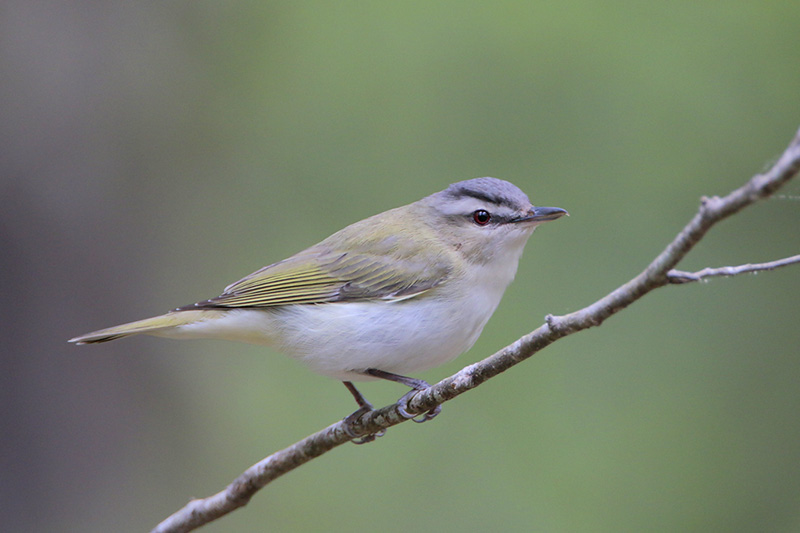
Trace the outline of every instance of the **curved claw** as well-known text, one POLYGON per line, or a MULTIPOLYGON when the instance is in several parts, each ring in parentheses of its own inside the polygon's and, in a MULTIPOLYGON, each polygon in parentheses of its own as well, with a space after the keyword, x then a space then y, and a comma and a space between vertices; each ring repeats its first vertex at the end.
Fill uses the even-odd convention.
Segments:
POLYGON ((354 412, 349 415, 343 419, 343 429, 345 433, 349 436, 354 439, 359 438, 359 436, 353 431, 352 426, 359 421, 362 416, 371 410, 370 407, 362 406, 354 412))
POLYGON ((354 412, 343 419, 343 423, 342 430, 352 439, 351 442, 359 445, 374 441, 377 437, 381 437, 386 433, 386 429, 382 429, 376 433, 360 436, 355 433, 352 428, 353 424, 358 422, 362 416, 372 410, 371 406, 362 406, 354 412))
POLYGON ((381 429, 381 430, 373 434, 366 435, 362 437, 352 439, 351 442, 354 444, 359 445, 371 442, 375 440, 376 438, 384 436, 386 433, 386 429, 381 429))
POLYGON ((408 403, 412 396, 418 392, 417 390, 412 390, 398 400, 397 411, 404 418, 409 419, 416 423, 423 423, 432 419, 438 415, 442 411, 442 406, 438 405, 429 411, 420 415, 413 415, 409 413, 407 409, 408 403))
POLYGON ((414 418, 413 421, 418 423, 422 423, 430 420, 436 417, 440 413, 442 409, 442 405, 438 405, 432 409, 424 414, 421 419, 414 418))

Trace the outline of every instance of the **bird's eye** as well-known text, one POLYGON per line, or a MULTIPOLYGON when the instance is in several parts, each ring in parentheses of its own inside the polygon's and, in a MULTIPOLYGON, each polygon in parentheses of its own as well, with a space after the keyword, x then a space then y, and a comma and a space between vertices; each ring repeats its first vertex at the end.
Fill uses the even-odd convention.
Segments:
POLYGON ((491 215, 488 211, 484 210, 477 210, 472 214, 472 218, 475 223, 480 226, 484 226, 489 223, 491 219, 491 215))

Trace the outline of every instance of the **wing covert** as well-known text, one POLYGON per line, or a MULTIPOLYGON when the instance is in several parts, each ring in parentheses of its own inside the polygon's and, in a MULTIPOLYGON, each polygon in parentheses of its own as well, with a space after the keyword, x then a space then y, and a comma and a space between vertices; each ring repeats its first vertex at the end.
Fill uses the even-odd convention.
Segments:
POLYGON ((432 229, 421 226, 410 227, 404 223, 391 223, 391 217, 406 217, 403 211, 396 209, 362 220, 334 234, 320 243, 285 260, 265 267, 228 286, 221 296, 178 309, 195 309, 199 307, 236 308, 265 308, 283 305, 372 300, 379 299, 393 301, 411 298, 435 287, 450 277, 455 262, 448 246, 443 246, 432 229))
POLYGON ((319 254, 313 260, 302 253, 288 259, 263 268, 227 287, 222 295, 202 302, 180 308, 179 310, 203 308, 265 308, 282 305, 323 303, 374 299, 397 300, 409 298, 433 288, 446 278, 449 269, 442 267, 438 268, 425 265, 423 261, 404 261, 400 268, 395 258, 377 255, 338 253, 319 254))

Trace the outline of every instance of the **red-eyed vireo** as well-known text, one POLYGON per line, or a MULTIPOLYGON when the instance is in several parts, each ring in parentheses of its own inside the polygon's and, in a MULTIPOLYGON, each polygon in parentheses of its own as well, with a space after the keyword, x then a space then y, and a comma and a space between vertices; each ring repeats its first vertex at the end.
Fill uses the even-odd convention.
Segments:
MULTIPOLYGON (((510 182, 488 177, 459 182, 409 205, 392 209, 348 226, 315 245, 287 259, 267 266, 228 286, 220 296, 179 308, 162 315, 89 333, 69 340, 79 344, 98 343, 140 333, 173 338, 217 338, 269 345, 307 364, 314 371, 343 381, 360 405, 356 417, 372 407, 354 387, 352 381, 382 378, 405 384, 413 389, 400 400, 404 406, 413 393, 428 386, 426 382, 405 376, 446 363, 471 348, 499 303, 506 288, 514 278, 524 245, 538 224, 556 219, 568 213, 561 208, 533 206, 526 195, 510 182)), ((437 407, 417 421, 429 420, 439 412, 437 407)), ((400 415, 411 417, 401 406, 400 415)))

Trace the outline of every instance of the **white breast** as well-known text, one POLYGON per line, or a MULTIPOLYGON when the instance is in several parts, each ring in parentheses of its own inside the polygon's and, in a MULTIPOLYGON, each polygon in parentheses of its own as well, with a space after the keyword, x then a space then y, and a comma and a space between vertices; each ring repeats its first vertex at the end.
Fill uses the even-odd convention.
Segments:
POLYGON ((163 332, 164 336, 188 338, 217 338, 269 345, 305 363, 315 372, 342 380, 369 380, 361 373, 370 367, 403 375, 410 375, 444 364, 469 349, 475 342, 499 303, 505 289, 514 277, 518 257, 501 265, 473 266, 470 276, 459 280, 453 280, 417 297, 399 301, 347 302, 289 306, 265 309, 232 309, 217 317, 163 332))

